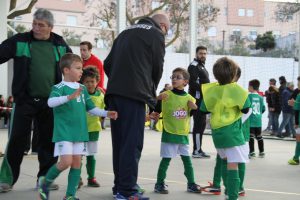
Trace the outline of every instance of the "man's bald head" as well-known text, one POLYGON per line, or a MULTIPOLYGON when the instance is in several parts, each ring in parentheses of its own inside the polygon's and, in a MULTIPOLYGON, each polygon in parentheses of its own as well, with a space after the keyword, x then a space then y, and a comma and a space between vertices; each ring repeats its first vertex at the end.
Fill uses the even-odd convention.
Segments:
POLYGON ((162 31, 165 31, 165 35, 166 35, 170 27, 170 22, 168 18, 165 14, 156 14, 152 16, 152 18, 160 27, 162 31))

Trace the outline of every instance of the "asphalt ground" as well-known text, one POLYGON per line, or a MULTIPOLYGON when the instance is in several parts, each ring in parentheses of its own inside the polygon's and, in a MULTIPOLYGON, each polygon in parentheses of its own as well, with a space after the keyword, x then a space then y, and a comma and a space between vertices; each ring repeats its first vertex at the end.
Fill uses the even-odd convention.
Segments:
MULTIPOLYGON (((273 137, 265 136, 265 150, 266 154, 265 158, 253 158, 247 166, 245 182, 246 196, 238 199, 247 200, 300 200, 300 166, 291 166, 287 164, 287 160, 291 158, 294 152, 295 145, 295 141, 290 139, 279 140, 273 137)), ((151 200, 179 200, 183 199, 190 200, 220 200, 225 198, 222 189, 222 194, 218 196, 207 194, 194 194, 186 192, 186 180, 183 171, 183 165, 179 157, 172 160, 168 170, 166 183, 169 187, 169 194, 165 195, 153 193, 153 188, 156 181, 156 175, 160 159, 159 155, 160 149, 160 140, 161 134, 146 128, 143 154, 140 162, 138 183, 146 190, 145 196, 149 196, 151 200)), ((110 132, 109 127, 101 133, 99 144, 99 153, 96 157, 97 161, 96 172, 96 176, 101 185, 101 188, 91 188, 84 186, 78 191, 77 196, 82 200, 113 200, 111 189, 113 185, 112 156, 110 132)), ((30 200, 37 199, 37 193, 35 189, 36 181, 36 175, 38 168, 37 155, 29 155, 25 156, 22 164, 20 177, 18 181, 11 192, 5 193, 0 193, 0 200, 30 200)), ((207 182, 212 180, 216 154, 210 135, 205 135, 203 141, 203 148, 207 153, 211 155, 211 159, 192 159, 195 175, 196 182, 202 186, 207 185, 207 182)), ((50 193, 50 200, 59 200, 63 198, 66 190, 68 170, 60 175, 56 181, 60 186, 59 190, 50 193)), ((7 141, 7 129, 0 129, 0 149, 4 148, 7 141)), ((83 165, 82 176, 86 185, 86 170, 83 165)), ((191 135, 189 140, 192 141, 191 135)), ((0 159, 1 164, 3 158, 0 159)))

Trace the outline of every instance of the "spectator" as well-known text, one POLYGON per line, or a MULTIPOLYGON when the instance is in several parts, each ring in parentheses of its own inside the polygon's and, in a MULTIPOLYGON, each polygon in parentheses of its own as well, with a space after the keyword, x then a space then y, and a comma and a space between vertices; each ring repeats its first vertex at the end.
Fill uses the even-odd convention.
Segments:
MULTIPOLYGON (((209 77, 209 75, 205 67, 205 63, 207 55, 207 48, 203 46, 198 46, 196 49, 196 57, 188 67, 188 71, 190 75, 189 88, 189 94, 193 96, 196 100, 196 104, 199 106, 203 98, 202 92, 201 85, 210 82, 209 77)), ((194 122, 193 127, 193 150, 192 157, 197 158, 210 158, 210 156, 203 151, 202 148, 202 139, 203 135, 206 125, 206 114, 201 112, 198 110, 193 112, 193 118, 194 122)))
POLYGON ((272 122, 272 131, 271 135, 276 135, 278 131, 279 124, 278 119, 281 112, 281 107, 280 94, 278 88, 277 88, 273 85, 269 87, 270 97, 270 104, 268 105, 269 107, 270 119, 272 122))
POLYGON ((84 41, 80 43, 80 51, 81 57, 83 61, 83 66, 84 68, 88 66, 95 66, 98 70, 100 76, 100 80, 97 86, 104 90, 104 72, 103 65, 100 59, 99 59, 93 54, 92 53, 92 45, 91 43, 87 41, 84 41))
POLYGON ((5 100, 3 96, 4 95, 0 95, 0 121, 3 116, 4 120, 4 127, 7 128, 8 118, 6 110, 7 110, 6 107, 5 100))
MULTIPOLYGON (((138 169, 138 165, 143 147, 145 116, 145 104, 154 109, 156 102, 156 90, 162 75, 165 51, 165 40, 164 36, 167 35, 170 25, 168 18, 162 14, 156 14, 151 18, 147 17, 142 19, 136 24, 128 28, 119 35, 114 42, 111 50, 104 62, 104 67, 108 80, 105 102, 109 110, 116 110, 119 114, 119 118, 115 121, 111 121, 111 130, 113 150, 113 159, 114 181, 113 194, 118 199, 137 199, 135 200, 145 199, 139 192, 137 185, 138 169)), ((152 118, 154 118, 154 114, 151 114, 152 118)))
MULTIPOLYGON (((271 102, 271 98, 270 91, 268 90, 266 90, 265 93, 266 100, 268 109, 268 123, 267 128, 263 131, 272 131, 272 125, 273 121, 272 123, 270 116, 269 105, 271 102)), ((269 87, 273 85, 274 86, 276 86, 276 80, 273 78, 272 77, 269 81, 269 87)))
MULTIPOLYGON (((57 162, 57 158, 53 156, 54 143, 52 143, 53 127, 53 111, 47 104, 47 100, 49 96, 52 86, 62 80, 62 75, 59 66, 60 57, 71 50, 61 36, 52 32, 54 21, 52 13, 45 9, 39 8, 34 14, 32 26, 32 31, 18 34, 2 42, 0 46, 0 64, 12 59, 14 60, 14 74, 12 86, 12 91, 15 103, 10 132, 10 136, 7 145, 5 157, 3 160, 0 172, 0 192, 8 192, 17 181, 20 173, 20 167, 23 157, 24 151, 31 129, 32 120, 36 119, 39 132, 39 150, 38 154, 39 166, 39 170, 37 177, 45 175, 50 167, 57 162)), ((49 189, 58 189, 58 185, 52 184, 49 189)))
POLYGON ((288 106, 288 101, 290 98, 293 92, 294 86, 293 82, 288 82, 287 85, 287 87, 283 90, 282 95, 282 111, 283 117, 282 121, 278 130, 277 137, 281 138, 284 137, 284 136, 282 133, 283 128, 287 126, 286 134, 284 135, 287 136, 288 136, 291 134, 295 135, 294 122, 293 124, 294 116, 293 107, 289 105, 288 106))

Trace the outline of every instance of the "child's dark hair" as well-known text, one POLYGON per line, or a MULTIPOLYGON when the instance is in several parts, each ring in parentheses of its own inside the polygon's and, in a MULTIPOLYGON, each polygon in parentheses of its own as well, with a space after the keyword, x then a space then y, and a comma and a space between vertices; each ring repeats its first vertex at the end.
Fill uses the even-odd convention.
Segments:
POLYGON ((251 86, 254 90, 258 91, 259 90, 260 82, 260 81, 256 79, 252 79, 254 80, 249 81, 249 86, 251 86))
POLYGON ((82 63, 82 60, 80 56, 76 54, 70 53, 65 53, 67 54, 63 55, 60 61, 59 65, 62 73, 64 73, 64 69, 66 68, 70 69, 71 66, 73 62, 78 62, 82 63))
POLYGON ((100 76, 98 70, 95 66, 88 66, 83 69, 83 73, 80 81, 82 83, 85 79, 85 78, 89 77, 91 78, 95 78, 97 82, 100 80, 100 76))
POLYGON ((234 61, 226 57, 221 57, 223 58, 218 59, 214 65, 213 68, 213 73, 220 85, 230 84, 236 75, 237 70, 238 66, 234 61))
POLYGON ((182 74, 184 79, 187 80, 191 79, 190 78, 190 74, 189 73, 186 69, 179 67, 175 69, 171 72, 173 73, 177 72, 182 74))
POLYGON ((237 80, 235 81, 238 81, 241 75, 241 68, 239 67, 237 67, 235 79, 237 80))

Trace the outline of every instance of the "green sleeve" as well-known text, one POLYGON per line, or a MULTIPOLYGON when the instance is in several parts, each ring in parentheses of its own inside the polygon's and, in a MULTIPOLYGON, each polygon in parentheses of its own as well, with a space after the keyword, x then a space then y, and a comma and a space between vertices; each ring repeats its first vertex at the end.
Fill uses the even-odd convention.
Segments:
POLYGON ((295 100, 294 106, 294 110, 300 110, 300 95, 297 95, 296 102, 295 100))
POLYGON ((200 111, 205 112, 209 112, 207 109, 205 104, 204 101, 201 101, 200 106, 200 111))
POLYGON ((62 96, 62 90, 59 88, 55 86, 52 86, 52 88, 51 92, 49 96, 49 98, 55 97, 59 97, 62 96))
POLYGON ((246 100, 242 109, 249 108, 251 107, 251 102, 249 96, 248 96, 246 100))

